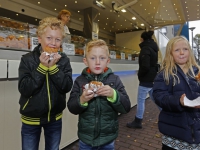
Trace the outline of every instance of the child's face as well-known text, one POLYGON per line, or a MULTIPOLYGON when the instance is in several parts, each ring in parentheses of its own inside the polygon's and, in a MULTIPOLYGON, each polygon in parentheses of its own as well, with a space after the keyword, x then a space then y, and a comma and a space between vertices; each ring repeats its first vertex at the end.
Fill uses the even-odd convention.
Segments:
POLYGON ((181 40, 183 41, 179 41, 173 45, 172 51, 172 55, 176 64, 177 64, 182 68, 184 67, 187 62, 189 58, 189 48, 185 41, 181 40))
POLYGON ((105 67, 106 68, 110 61, 110 58, 109 58, 107 50, 101 47, 94 47, 87 53, 86 58, 83 59, 83 60, 85 64, 85 65, 89 67, 92 73, 96 74, 100 74, 104 72, 105 67))
POLYGON ((56 48, 60 48, 60 46, 62 42, 62 33, 60 29, 53 30, 49 27, 47 27, 45 32, 39 37, 38 38, 39 43, 41 44, 42 48, 43 49, 48 46, 49 47, 56 48))

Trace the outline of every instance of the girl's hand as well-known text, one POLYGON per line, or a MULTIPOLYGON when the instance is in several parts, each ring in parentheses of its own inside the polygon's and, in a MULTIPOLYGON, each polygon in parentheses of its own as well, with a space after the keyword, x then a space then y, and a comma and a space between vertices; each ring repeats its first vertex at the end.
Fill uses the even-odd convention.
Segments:
POLYGON ((86 89, 86 91, 85 89, 80 97, 80 103, 83 104, 91 100, 94 96, 94 92, 90 89, 86 89))
POLYGON ((183 107, 184 105, 184 100, 185 94, 183 94, 180 99, 180 102, 183 107))
POLYGON ((95 93, 100 96, 105 96, 111 98, 113 98, 113 93, 114 95, 113 89, 114 88, 112 88, 108 85, 104 85, 106 86, 101 86, 95 93))

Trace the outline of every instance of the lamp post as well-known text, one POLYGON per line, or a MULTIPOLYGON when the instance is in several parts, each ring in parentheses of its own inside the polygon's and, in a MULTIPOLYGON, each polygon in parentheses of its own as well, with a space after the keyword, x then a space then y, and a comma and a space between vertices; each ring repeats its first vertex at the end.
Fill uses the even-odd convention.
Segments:
POLYGON ((189 29, 191 30, 192 36, 192 51, 193 49, 193 30, 197 27, 190 27, 189 29))

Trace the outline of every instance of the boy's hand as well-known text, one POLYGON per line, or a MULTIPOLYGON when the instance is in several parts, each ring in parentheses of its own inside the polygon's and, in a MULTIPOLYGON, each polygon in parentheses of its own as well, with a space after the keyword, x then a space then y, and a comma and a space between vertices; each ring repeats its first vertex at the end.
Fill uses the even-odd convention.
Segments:
POLYGON ((106 85, 101 87, 96 91, 96 95, 97 94, 100 96, 105 96, 111 98, 113 98, 114 91, 113 93, 113 88, 112 88, 108 85, 106 85))
POLYGON ((56 53, 53 55, 53 59, 49 61, 49 66, 47 67, 52 67, 53 66, 60 60, 61 56, 62 55, 56 53))
POLYGON ((86 89, 86 91, 85 89, 80 97, 80 103, 83 104, 91 100, 94 96, 94 92, 90 89, 86 89))
POLYGON ((49 64, 48 64, 50 57, 47 55, 46 54, 44 51, 40 56, 39 59, 40 59, 40 63, 45 66, 48 67, 49 67, 49 64))

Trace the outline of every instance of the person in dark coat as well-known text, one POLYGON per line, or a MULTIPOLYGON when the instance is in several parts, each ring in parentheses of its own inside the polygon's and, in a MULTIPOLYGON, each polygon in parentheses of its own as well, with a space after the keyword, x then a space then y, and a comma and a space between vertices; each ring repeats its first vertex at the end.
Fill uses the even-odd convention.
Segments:
POLYGON ((79 145, 79 150, 114 150, 114 142, 118 135, 119 127, 118 117, 118 113, 126 113, 130 111, 130 102, 129 97, 126 92, 125 88, 119 77, 113 73, 111 69, 106 66, 110 63, 109 52, 108 47, 104 40, 98 39, 89 42, 86 46, 84 62, 87 67, 83 69, 81 75, 77 77, 74 83, 67 105, 69 110, 72 114, 79 115, 78 129, 79 145), (98 85, 96 86, 92 83, 97 83, 98 85))
POLYGON ((161 70, 156 77, 154 81, 153 92, 153 96, 157 105, 159 105, 162 109, 159 115, 159 119, 158 126, 161 133, 163 134, 162 139, 162 150, 199 150, 200 148, 200 103, 195 106, 192 106, 186 103, 187 101, 184 99, 187 97, 190 103, 195 99, 199 97, 200 95, 199 69, 200 69, 195 60, 193 52, 190 46, 188 41, 185 37, 181 36, 176 36, 169 41, 167 45, 166 50, 164 61, 162 63, 161 70), (198 74, 198 78, 196 77, 198 74))
POLYGON ((26 54, 22 56, 21 61, 19 67, 19 78, 18 89, 21 95, 19 100, 21 117, 22 125, 21 131, 22 141, 22 150, 38 150, 41 132, 43 127, 45 142, 45 150, 59 150, 59 146, 61 138, 62 124, 62 113, 66 106, 66 93, 70 91, 72 87, 73 83, 72 76, 72 70, 69 59, 64 53, 58 53, 57 50, 59 49, 63 39, 65 35, 64 32, 64 27, 58 19, 54 17, 48 17, 41 20, 37 30, 38 40, 40 44, 31 52, 26 54))
POLYGON ((157 71, 158 53, 158 49, 159 51, 157 44, 152 38, 152 37, 154 33, 153 31, 144 31, 141 35, 141 42, 139 45, 141 49, 139 56, 139 68, 138 75, 139 83, 137 99, 137 112, 135 118, 136 119, 131 122, 127 123, 126 127, 127 126, 129 128, 142 128, 142 124, 143 116, 145 109, 145 102, 148 92, 150 96, 152 94, 150 93, 153 86, 153 82, 158 70, 157 71))

